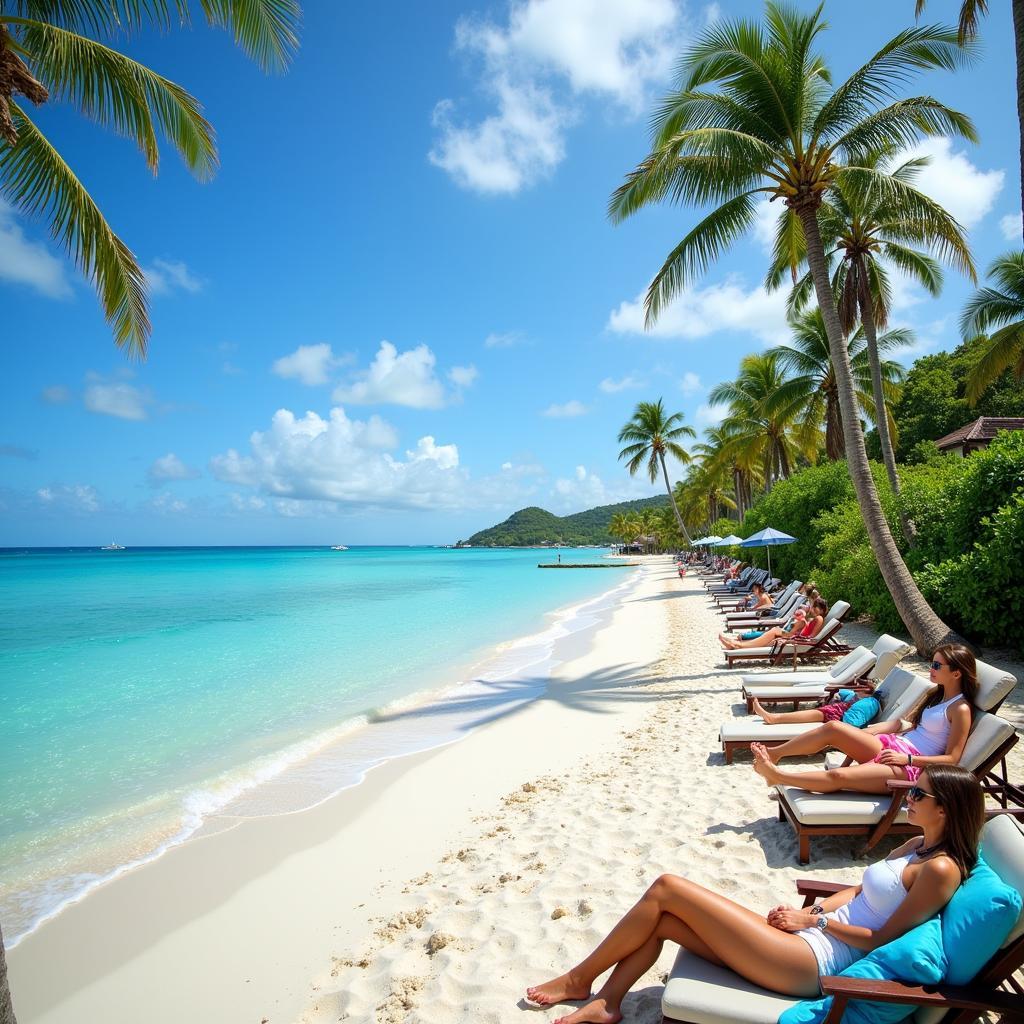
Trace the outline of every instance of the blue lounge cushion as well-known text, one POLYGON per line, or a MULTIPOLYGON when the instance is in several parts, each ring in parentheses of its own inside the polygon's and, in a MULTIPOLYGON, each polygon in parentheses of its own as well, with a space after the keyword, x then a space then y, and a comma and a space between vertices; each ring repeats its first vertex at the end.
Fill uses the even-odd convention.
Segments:
POLYGON ((850 724, 858 728, 862 728, 869 724, 878 714, 880 709, 880 702, 875 696, 869 696, 856 701, 844 714, 842 719, 844 723, 850 724))

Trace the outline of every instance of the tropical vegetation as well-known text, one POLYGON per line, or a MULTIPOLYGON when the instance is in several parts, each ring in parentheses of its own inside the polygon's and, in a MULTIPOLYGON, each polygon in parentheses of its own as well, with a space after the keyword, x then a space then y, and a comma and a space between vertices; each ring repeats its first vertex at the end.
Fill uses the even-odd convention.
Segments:
MULTIPOLYGON (((190 22, 190 0, 1 0, 0 5, 0 195, 27 216, 42 218, 85 276, 93 282, 116 343, 130 355, 144 357, 151 330, 145 274, 132 250, 116 233, 85 186, 36 123, 21 98, 36 106, 55 100, 75 105, 84 116, 134 141, 154 175, 160 164, 159 136, 170 143, 199 181, 214 176, 218 162, 213 126, 204 118, 200 102, 178 85, 114 48, 113 44, 148 25, 164 30, 190 22)), ((297 45, 299 0, 198 0, 207 23, 228 30, 247 54, 266 70, 283 69, 297 45)))
MULTIPOLYGON (((803 250, 829 344, 842 420, 846 461, 875 559, 901 617, 920 649, 929 650, 956 634, 927 603, 902 556, 884 511, 868 460, 847 342, 832 285, 819 213, 833 194, 874 195, 901 207, 909 223, 938 221, 945 211, 877 159, 877 154, 909 146, 925 135, 976 137, 970 119, 930 96, 900 97, 897 93, 916 72, 934 69, 955 70, 969 61, 970 46, 960 46, 956 31, 939 26, 919 26, 899 32, 845 81, 835 84, 814 43, 825 27, 821 7, 809 14, 768 2, 763 23, 743 20, 719 22, 707 29, 679 62, 679 85, 654 111, 652 150, 611 197, 610 214, 617 222, 652 204, 668 200, 712 209, 675 247, 654 276, 646 295, 647 323, 652 324, 681 290, 753 227, 762 197, 781 201, 790 212, 791 234, 799 229, 803 240, 789 248, 803 250)), ((766 467, 773 480, 786 475, 777 456, 766 467)))

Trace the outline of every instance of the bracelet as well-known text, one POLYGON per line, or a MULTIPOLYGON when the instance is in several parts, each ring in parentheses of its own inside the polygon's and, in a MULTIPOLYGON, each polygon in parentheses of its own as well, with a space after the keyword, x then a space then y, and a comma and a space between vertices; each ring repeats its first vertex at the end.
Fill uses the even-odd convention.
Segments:
POLYGON ((913 755, 908 753, 908 761, 907 763, 908 767, 913 765, 913 755))
POLYGON ((809 909, 809 913, 813 915, 819 915, 824 913, 823 907, 819 904, 813 904, 809 909))

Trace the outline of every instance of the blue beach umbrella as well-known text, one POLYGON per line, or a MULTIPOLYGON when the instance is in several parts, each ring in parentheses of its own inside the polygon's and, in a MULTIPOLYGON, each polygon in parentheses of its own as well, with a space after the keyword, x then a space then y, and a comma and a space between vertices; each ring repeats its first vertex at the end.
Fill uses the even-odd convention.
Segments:
POLYGON ((771 574, 770 551, 771 546, 788 544, 796 542, 797 538, 772 528, 768 527, 742 541, 740 546, 749 547, 763 546, 767 549, 769 577, 771 574))
POLYGON ((731 533, 730 535, 715 542, 712 546, 719 547, 738 545, 742 543, 743 539, 731 533))

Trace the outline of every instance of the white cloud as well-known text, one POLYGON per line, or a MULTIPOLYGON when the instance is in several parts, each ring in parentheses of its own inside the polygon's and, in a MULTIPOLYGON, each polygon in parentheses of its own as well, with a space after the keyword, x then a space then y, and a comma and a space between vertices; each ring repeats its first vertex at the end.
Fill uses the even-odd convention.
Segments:
POLYGON ((621 486, 609 487, 603 482, 600 477, 582 465, 577 465, 572 476, 556 479, 551 490, 552 503, 558 511, 570 511, 648 496, 653 492, 641 480, 629 478, 621 486))
POLYGON ((915 187, 937 201, 966 227, 973 227, 991 210, 1004 183, 1005 173, 1001 170, 981 171, 969 160, 964 151, 953 151, 953 141, 946 137, 937 137, 924 140, 899 157, 897 163, 908 157, 927 156, 931 162, 919 171, 915 181, 915 187))
POLYGON ((336 357, 330 345, 325 343, 310 345, 301 345, 292 354, 276 359, 272 366, 272 372, 283 378, 294 378, 309 386, 326 384, 333 369, 349 360, 345 357, 336 357))
POLYGON ((492 332, 484 339, 484 347, 489 348, 508 348, 523 344, 526 339, 522 332, 516 331, 508 332, 492 332))
POLYGON ((485 193, 513 193, 549 174, 564 158, 563 127, 568 115, 555 106, 548 91, 530 86, 515 87, 502 77, 491 85, 498 102, 498 112, 475 126, 459 126, 452 121, 454 106, 449 100, 440 101, 434 109, 433 122, 441 134, 428 155, 431 162, 449 173, 460 186, 485 193))
POLYGON ((143 270, 151 295, 162 296, 178 290, 196 294, 203 288, 203 282, 181 261, 175 261, 158 258, 154 260, 151 266, 143 270))
POLYGON ((148 508, 153 511, 159 514, 179 514, 187 511, 189 506, 185 500, 178 498, 167 492, 162 492, 154 498, 148 504, 148 508))
POLYGON ((99 510, 100 504, 96 490, 90 485, 78 483, 68 485, 58 484, 38 489, 36 495, 40 503, 48 509, 78 513, 93 513, 99 510))
POLYGON ((240 494, 236 492, 231 492, 229 498, 233 510, 240 512, 250 512, 264 510, 267 504, 265 500, 254 495, 246 496, 240 494))
POLYGON ((1019 210, 1017 213, 1004 216, 999 220, 999 227, 1004 239, 1011 242, 1020 243, 1022 234, 1022 215, 1019 210))
POLYGON ((581 416, 587 413, 587 409, 585 405, 579 401, 574 399, 560 404, 556 403, 552 404, 543 411, 542 415, 552 418, 572 418, 581 416))
POLYGON ((232 449, 211 459, 211 472, 220 481, 253 488, 273 499, 334 502, 343 505, 407 508, 453 507, 465 501, 466 475, 459 465, 459 452, 454 444, 438 445, 432 436, 421 437, 415 448, 405 453, 405 460, 395 459, 388 450, 398 446, 394 428, 375 415, 364 421, 350 420, 342 408, 336 406, 325 420, 313 411, 298 419, 291 411, 282 408, 274 416, 269 430, 251 434, 249 455, 232 449))
POLYGON ((148 476, 150 483, 157 486, 167 481, 196 479, 201 475, 198 470, 185 464, 176 454, 170 452, 154 460, 148 471, 148 476))
POLYGON ((94 382, 87 385, 83 398, 86 409, 94 413, 135 421, 145 420, 148 416, 148 407, 152 402, 151 395, 123 381, 107 382, 93 374, 90 379, 94 382))
POLYGON ((513 193, 547 175, 565 158, 564 132, 575 116, 568 97, 587 95, 609 100, 635 115, 643 109, 650 84, 666 80, 680 43, 681 19, 675 0, 634 0, 610 5, 606 0, 514 0, 504 26, 479 18, 463 18, 456 24, 456 49, 481 57, 484 67, 482 89, 496 100, 498 111, 474 125, 458 126, 452 122, 453 102, 446 99, 435 106, 434 123, 440 134, 429 154, 430 160, 447 171, 460 186, 484 192, 513 193))
POLYGON ((624 377, 618 380, 609 377, 602 380, 599 385, 599 389, 605 393, 612 394, 627 390, 635 389, 643 386, 644 381, 635 374, 631 372, 624 377))
POLYGON ((728 407, 724 405, 713 405, 705 403, 698 406, 694 417, 694 421, 698 428, 716 426, 724 420, 728 412, 728 407))
POLYGON ((680 381, 680 389, 684 396, 691 396, 703 390, 703 386, 699 376, 691 371, 686 371, 680 381))
POLYGON ((729 277, 722 283, 686 289, 665 309, 650 331, 644 329, 644 296, 642 292, 634 301, 625 301, 609 315, 607 329, 622 334, 646 334, 653 337, 692 339, 705 337, 723 331, 748 333, 769 344, 782 343, 788 336, 785 305, 787 296, 784 289, 769 294, 760 285, 748 292, 739 277, 729 277))
POLYGON ((72 396, 70 391, 66 386, 60 385, 56 385, 45 388, 40 395, 47 404, 64 404, 70 401, 72 396))
POLYGON ((368 369, 358 374, 352 382, 338 386, 333 393, 334 401, 358 404, 393 404, 423 409, 434 409, 442 407, 445 401, 444 388, 435 373, 436 358, 430 348, 425 345, 400 353, 392 343, 382 340, 376 357, 368 369))
POLYGON ((475 382, 480 374, 474 365, 464 366, 456 366, 451 368, 448 373, 449 380, 458 388, 468 388, 475 382))
POLYGON ((23 231, 16 221, 13 208, 0 198, 0 279, 29 286, 47 297, 59 299, 68 297, 73 293, 65 272, 66 264, 51 254, 44 244, 27 240, 23 231))

